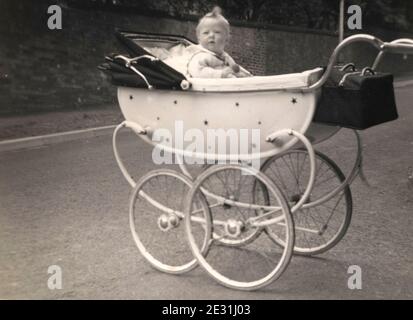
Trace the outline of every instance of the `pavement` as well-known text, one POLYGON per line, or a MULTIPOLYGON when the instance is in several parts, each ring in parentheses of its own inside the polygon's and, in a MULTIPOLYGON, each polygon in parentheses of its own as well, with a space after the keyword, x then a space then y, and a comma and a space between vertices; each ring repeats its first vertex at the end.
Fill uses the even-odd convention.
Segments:
MULTIPOLYGON (((129 186, 121 174, 114 159, 110 135, 106 134, 30 146, 0 152, 0 299, 311 299, 413 299, 413 246, 411 242, 413 219, 413 185, 408 175, 413 165, 413 124, 412 91, 408 86, 397 89, 400 119, 362 132, 364 151, 364 168, 370 187, 365 186, 358 178, 352 186, 354 209, 352 223, 344 239, 334 248, 318 257, 310 258, 294 256, 283 276, 265 289, 254 292, 241 292, 224 288, 211 279, 199 268, 187 274, 178 276, 168 275, 153 269, 139 253, 131 236, 128 223, 129 186), (349 268, 355 265, 362 269, 362 290, 352 290, 348 288, 349 268), (58 266, 62 273, 62 289, 49 289, 50 275, 47 270, 52 266, 58 266)), ((156 167, 151 160, 151 148, 129 131, 120 135, 119 148, 126 165, 134 177, 140 177, 156 167)), ((332 157, 347 174, 354 159, 354 144, 348 131, 344 130, 318 148, 332 157)))
POLYGON ((395 89, 409 87, 413 85, 413 74, 409 73, 405 73, 407 74, 400 75, 395 77, 394 87, 397 88, 395 89))
POLYGON ((47 145, 80 139, 85 139, 102 135, 112 134, 117 125, 112 125, 110 126, 105 126, 86 129, 68 131, 60 133, 56 133, 45 135, 23 138, 0 141, 0 152, 17 150, 22 149, 38 147, 45 146, 47 145))

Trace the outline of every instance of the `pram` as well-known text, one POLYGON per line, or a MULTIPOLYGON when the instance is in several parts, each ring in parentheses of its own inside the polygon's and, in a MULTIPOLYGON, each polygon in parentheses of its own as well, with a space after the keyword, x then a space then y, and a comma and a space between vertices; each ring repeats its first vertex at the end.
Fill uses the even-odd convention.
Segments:
POLYGON ((117 126, 113 135, 113 145, 115 157, 122 173, 133 189, 130 199, 129 213, 132 235, 140 252, 151 265, 162 272, 177 274, 188 272, 199 264, 217 281, 227 287, 244 290, 254 290, 265 286, 281 276, 287 267, 293 254, 304 255, 317 255, 334 247, 344 236, 350 223, 352 212, 352 198, 349 186, 360 172, 362 158, 360 138, 356 130, 357 152, 356 161, 346 178, 334 161, 312 147, 335 135, 342 127, 315 123, 313 119, 322 88, 335 67, 337 58, 344 48, 356 42, 366 42, 378 49, 379 54, 371 69, 376 69, 385 53, 413 54, 413 40, 402 39, 387 43, 369 35, 355 35, 346 39, 334 50, 327 67, 293 74, 233 79, 199 79, 186 77, 181 67, 166 63, 170 52, 182 54, 183 50, 194 43, 181 36, 118 32, 117 37, 127 47, 129 55, 111 55, 101 67, 118 88, 119 105, 126 120, 117 126), (117 147, 118 132, 123 128, 130 128, 145 141, 154 146, 154 154, 163 160, 167 155, 173 155, 182 172, 166 169, 153 170, 136 182, 124 166, 117 147))

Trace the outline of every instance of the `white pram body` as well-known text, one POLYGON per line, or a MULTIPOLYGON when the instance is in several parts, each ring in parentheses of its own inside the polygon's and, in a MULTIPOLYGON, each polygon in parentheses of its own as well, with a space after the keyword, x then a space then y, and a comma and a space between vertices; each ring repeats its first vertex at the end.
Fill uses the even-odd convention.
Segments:
MULTIPOLYGON (((268 144, 265 139, 272 133, 288 128, 307 135, 313 143, 317 143, 337 132, 339 128, 320 124, 312 124, 312 119, 315 111, 319 91, 305 92, 291 92, 280 89, 299 88, 306 88, 320 78, 323 69, 317 69, 306 72, 279 76, 225 79, 191 79, 191 88, 186 91, 155 91, 137 88, 118 87, 118 99, 125 120, 140 124, 151 132, 161 129, 166 129, 174 138, 178 120, 183 123, 184 131, 195 128, 201 131, 204 138, 208 137, 207 130, 246 130, 250 133, 254 130, 260 129, 260 154, 252 154, 252 145, 247 154, 240 153, 240 158, 265 158, 293 146, 297 139, 288 136, 280 138, 277 144, 268 144)), ((207 150, 207 154, 200 156, 210 159, 223 154, 221 149, 207 150)), ((171 152, 185 154, 189 156, 192 151, 184 152, 191 143, 191 139, 187 139, 182 146, 184 150, 170 150, 171 152)), ((165 147, 169 148, 175 145, 174 141, 169 141, 165 147)), ((166 143, 156 138, 156 145, 166 143)), ((230 146, 224 154, 231 154, 230 146)))

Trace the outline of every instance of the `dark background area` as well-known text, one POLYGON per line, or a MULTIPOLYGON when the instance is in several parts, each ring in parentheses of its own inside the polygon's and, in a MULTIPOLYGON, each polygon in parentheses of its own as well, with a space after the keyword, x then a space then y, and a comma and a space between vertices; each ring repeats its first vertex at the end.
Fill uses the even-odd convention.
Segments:
MULTIPOLYGON (((92 10, 97 8, 115 11, 133 12, 141 14, 151 12, 156 15, 162 15, 182 18, 189 15, 200 15, 210 11, 215 4, 223 8, 225 16, 230 19, 290 26, 297 26, 314 29, 337 31, 338 27, 339 7, 340 0, 211 0, 160 0, 156 1, 146 0, 82 0, 67 0, 63 1, 70 6, 92 10)), ((360 6, 364 13, 363 17, 365 24, 371 27, 378 27, 395 30, 404 31, 412 30, 413 24, 413 2, 402 0, 346 0, 346 7, 355 4, 360 6)))
MULTIPOLYGON (((113 37, 116 28, 145 32, 179 34, 195 39, 196 20, 216 4, 220 5, 231 24, 231 39, 227 50, 242 65, 257 75, 268 75, 302 71, 325 64, 337 43, 338 0, 326 1, 317 0, 305 1, 181 1, 83 0, 34 0, 0 0, 0 116, 23 115, 56 110, 87 110, 117 105, 116 88, 109 84, 97 67, 103 61, 106 54, 113 52, 124 52, 113 37), (62 7, 62 30, 49 30, 47 26, 47 7, 55 3, 62 7)), ((411 19, 412 15, 412 1, 348 1, 346 5, 359 2, 363 9, 363 33, 370 33, 386 40, 413 36, 411 19)), ((361 45, 348 49, 344 58, 361 66, 370 65, 375 53, 371 48, 361 45)), ((412 57, 386 56, 382 69, 397 74, 413 69, 412 57)))

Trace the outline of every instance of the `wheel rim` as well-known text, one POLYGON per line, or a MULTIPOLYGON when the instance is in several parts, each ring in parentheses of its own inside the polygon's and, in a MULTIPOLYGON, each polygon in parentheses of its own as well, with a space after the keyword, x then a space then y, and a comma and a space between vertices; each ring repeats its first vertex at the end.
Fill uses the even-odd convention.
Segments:
MULTIPOLYGON (((295 224, 295 233, 296 237, 294 250, 295 254, 310 255, 319 254, 328 250, 337 244, 345 234, 351 221, 352 209, 352 199, 350 190, 348 186, 332 198, 316 206, 311 206, 311 203, 327 195, 345 180, 343 173, 333 161, 320 152, 315 152, 317 168, 314 185, 310 198, 302 208, 292 213, 295 224)), ((308 167, 307 153, 303 150, 292 150, 281 155, 267 160, 262 167, 262 171, 281 188, 292 206, 299 200, 308 179, 308 174, 304 172, 308 167)), ((279 245, 283 246, 284 244, 279 237, 279 231, 273 226, 266 228, 267 234, 279 245)))
MULTIPOLYGON (((267 178, 263 175, 250 169, 235 165, 212 167, 198 177, 186 201, 186 227, 191 248, 195 256, 207 273, 220 283, 231 288, 245 290, 254 290, 269 284, 281 275, 287 266, 290 260, 294 243, 294 228, 287 202, 277 187, 267 178), (214 195, 230 198, 235 189, 231 186, 240 185, 247 179, 257 179, 265 184, 272 200, 282 208, 278 214, 283 219, 286 231, 284 240, 287 245, 283 248, 275 247, 269 237, 259 237, 253 242, 239 248, 224 245, 215 236, 224 235, 225 227, 219 223, 224 223, 228 226, 230 222, 239 221, 241 207, 234 205, 226 207, 220 205, 214 206, 216 200, 213 196, 206 194, 205 190, 213 190, 214 195), (194 233, 191 216, 193 200, 199 194, 204 194, 209 204, 209 212, 213 222, 214 238, 210 242, 208 254, 203 256, 199 247, 194 241, 194 233), (249 173, 241 179, 242 173, 249 173)), ((250 183, 247 188, 241 192, 237 201, 245 203, 247 193, 251 197, 250 183)), ((265 198, 256 196, 255 204, 264 205, 265 198)), ((248 217, 256 217, 256 212, 250 212, 248 217)), ((245 216, 246 209, 242 208, 245 216)))
MULTIPOLYGON (((192 182, 186 177, 171 170, 155 170, 142 177, 138 182, 131 195, 129 221, 133 238, 141 254, 154 268, 167 273, 178 274, 190 271, 198 265, 191 252, 187 242, 183 219, 184 201, 186 195, 192 187, 192 182)), ((199 237, 196 241, 204 254, 207 250, 210 233, 205 230, 197 232, 199 237)), ((196 203, 202 208, 199 214, 204 216, 204 220, 210 217, 205 211, 209 209, 203 199, 196 203)))

